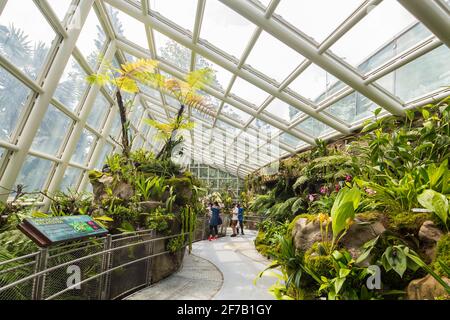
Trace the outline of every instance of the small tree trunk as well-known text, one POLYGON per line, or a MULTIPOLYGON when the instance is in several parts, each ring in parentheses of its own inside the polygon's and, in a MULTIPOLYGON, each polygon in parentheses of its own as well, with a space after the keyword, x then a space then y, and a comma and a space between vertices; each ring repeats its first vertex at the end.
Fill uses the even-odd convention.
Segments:
POLYGON ((121 123, 122 136, 121 141, 122 139, 123 155, 128 159, 129 159, 131 148, 129 137, 129 134, 127 124, 127 120, 126 109, 121 95, 120 90, 117 90, 116 94, 118 106, 119 108, 119 112, 121 123))

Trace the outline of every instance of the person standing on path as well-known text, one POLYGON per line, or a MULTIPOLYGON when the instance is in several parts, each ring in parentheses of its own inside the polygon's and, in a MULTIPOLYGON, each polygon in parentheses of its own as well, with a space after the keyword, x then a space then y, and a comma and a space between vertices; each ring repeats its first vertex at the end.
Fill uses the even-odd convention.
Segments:
POLYGON ((215 240, 218 238, 218 226, 220 223, 220 208, 218 202, 215 202, 213 206, 211 208, 211 215, 209 223, 210 233, 208 240, 210 241, 215 240))
POLYGON ((237 233, 239 233, 239 226, 241 230, 241 235, 244 235, 244 226, 243 222, 244 216, 244 207, 243 209, 239 203, 237 204, 238 212, 238 220, 239 224, 237 228, 237 233))
POLYGON ((232 213, 231 221, 231 225, 233 232, 231 236, 232 237, 236 237, 237 235, 236 231, 236 227, 238 223, 238 215, 239 211, 237 206, 238 205, 234 206, 232 213))

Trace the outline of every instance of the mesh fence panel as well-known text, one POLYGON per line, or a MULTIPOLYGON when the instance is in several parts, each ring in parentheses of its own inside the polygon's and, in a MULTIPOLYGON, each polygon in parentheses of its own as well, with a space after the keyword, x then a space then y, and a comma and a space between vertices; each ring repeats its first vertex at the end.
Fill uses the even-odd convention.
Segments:
MULTIPOLYGON (((46 299, 64 290, 74 283, 68 281, 71 275, 79 269, 81 281, 88 279, 99 274, 102 270, 103 257, 107 254, 96 255, 96 256, 83 259, 60 267, 45 274, 43 299, 46 299)), ((104 238, 87 243, 82 243, 77 247, 72 247, 68 251, 66 247, 58 248, 50 253, 47 262, 47 268, 55 267, 65 263, 97 253, 102 252, 105 247, 104 238)), ((96 278, 85 283, 82 283, 79 288, 72 289, 59 296, 54 299, 79 299, 88 300, 100 298, 100 278, 96 278)))
POLYGON ((108 281, 109 287, 109 295, 110 299, 116 299, 129 292, 146 285, 148 277, 148 270, 150 263, 149 259, 142 259, 150 255, 152 242, 147 242, 143 243, 143 241, 149 240, 153 237, 147 233, 136 238, 131 238, 117 239, 112 242, 112 247, 121 249, 113 251, 110 268, 115 268, 128 263, 135 261, 134 263, 121 267, 110 272, 108 281), (119 247, 125 246, 131 244, 133 244, 124 248, 119 247))
POLYGON ((0 300, 23 300, 40 299, 73 300, 119 299, 125 295, 159 280, 176 271, 181 265, 184 255, 184 248, 176 253, 167 253, 167 245, 169 238, 181 236, 177 235, 155 239, 157 235, 151 230, 112 236, 79 242, 47 249, 43 249, 39 252, 21 258, 0 262, 0 300), (155 254, 162 254, 155 257, 150 257, 155 254), (30 278, 25 281, 26 276, 30 278))
POLYGON ((0 266, 0 300, 31 300, 33 296, 33 291, 34 279, 29 280, 19 283, 8 289, 1 289, 6 286, 16 282, 34 273, 36 269, 38 253, 37 253, 28 257, 5 263, 0 261, 1 265, 0 266))

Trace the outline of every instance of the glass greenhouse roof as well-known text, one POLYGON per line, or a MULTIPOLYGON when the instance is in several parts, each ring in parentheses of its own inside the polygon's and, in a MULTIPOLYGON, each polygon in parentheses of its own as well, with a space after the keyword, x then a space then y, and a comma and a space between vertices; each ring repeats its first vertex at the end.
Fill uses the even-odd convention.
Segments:
MULTIPOLYGON (((89 86, 84 77, 99 70, 101 57, 108 58, 116 65, 140 58, 151 58, 159 61, 158 71, 166 76, 181 78, 189 71, 207 67, 214 71, 214 82, 201 91, 214 111, 214 116, 205 116, 194 110, 189 115, 196 124, 195 129, 184 134, 183 155, 176 160, 184 164, 199 163, 214 167, 240 177, 279 159, 314 145, 317 138, 328 139, 346 135, 359 128, 377 107, 383 107, 382 115, 403 114, 405 109, 419 106, 450 94, 450 7, 448 1, 368 0, 176 0, 0 0, 0 185, 6 188, 22 183, 34 189, 87 188, 86 172, 101 165, 106 156, 119 149, 120 125, 113 89, 89 86)), ((179 104, 173 97, 141 84, 140 93, 127 97, 135 102, 130 112, 134 149, 145 148, 156 151, 162 146, 155 138, 155 130, 144 123, 145 117, 165 122, 176 114, 179 104)))

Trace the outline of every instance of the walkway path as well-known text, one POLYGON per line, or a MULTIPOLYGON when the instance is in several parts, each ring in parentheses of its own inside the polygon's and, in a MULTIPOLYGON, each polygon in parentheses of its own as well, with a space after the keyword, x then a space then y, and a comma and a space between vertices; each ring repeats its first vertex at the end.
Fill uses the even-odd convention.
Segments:
POLYGON ((192 255, 187 255, 182 268, 179 272, 153 286, 140 291, 127 298, 133 300, 194 300, 198 299, 205 300, 211 299, 224 300, 266 300, 274 298, 268 293, 268 289, 273 283, 275 279, 264 277, 259 279, 255 286, 253 282, 259 273, 270 263, 255 250, 253 242, 256 233, 248 230, 246 235, 233 238, 228 236, 211 242, 207 241, 196 242, 193 246, 192 255))

